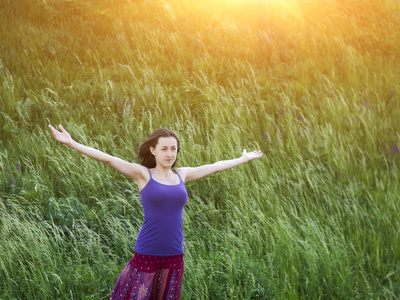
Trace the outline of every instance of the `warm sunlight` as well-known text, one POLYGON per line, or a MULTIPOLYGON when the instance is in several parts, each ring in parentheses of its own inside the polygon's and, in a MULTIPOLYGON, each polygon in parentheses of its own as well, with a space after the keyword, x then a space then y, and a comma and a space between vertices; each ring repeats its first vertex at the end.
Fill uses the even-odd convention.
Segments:
POLYGON ((0 73, 0 299, 199 299, 399 299, 400 293, 400 0, 0 0, 0 73))

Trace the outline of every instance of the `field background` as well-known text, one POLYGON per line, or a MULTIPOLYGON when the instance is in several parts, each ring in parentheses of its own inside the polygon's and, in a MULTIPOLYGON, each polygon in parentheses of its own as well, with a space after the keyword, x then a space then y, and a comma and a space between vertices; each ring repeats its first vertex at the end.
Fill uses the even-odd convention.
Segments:
POLYGON ((176 131, 182 143, 178 166, 193 166, 241 156, 242 149, 261 149, 265 154, 262 159, 188 184, 189 200, 184 213, 185 251, 185 272, 182 299, 395 299, 400 297, 400 60, 400 4, 397 0, 218 1, 75 0, 0 0, 0 299, 108 299, 119 274, 132 255, 135 239, 143 220, 139 195, 135 183, 129 178, 54 141, 47 126, 62 124, 77 141, 130 161, 135 161, 135 148, 155 129, 164 126, 176 131))

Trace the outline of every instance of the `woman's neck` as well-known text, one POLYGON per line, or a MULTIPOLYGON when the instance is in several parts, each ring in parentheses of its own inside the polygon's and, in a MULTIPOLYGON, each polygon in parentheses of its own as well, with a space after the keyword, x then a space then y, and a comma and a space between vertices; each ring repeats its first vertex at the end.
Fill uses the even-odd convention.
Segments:
POLYGON ((166 178, 170 178, 173 175, 170 168, 164 168, 160 166, 156 166, 153 170, 153 173, 158 174, 156 175, 162 176, 166 178))

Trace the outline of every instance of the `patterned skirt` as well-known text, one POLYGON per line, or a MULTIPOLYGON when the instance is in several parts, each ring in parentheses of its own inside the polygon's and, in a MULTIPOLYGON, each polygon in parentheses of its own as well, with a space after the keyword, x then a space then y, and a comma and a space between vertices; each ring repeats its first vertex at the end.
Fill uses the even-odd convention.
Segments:
POLYGON ((129 300, 158 299, 162 300, 167 299, 180 299, 184 268, 183 254, 171 256, 157 256, 143 255, 135 252, 134 256, 125 267, 119 277, 112 292, 110 300, 129 300))

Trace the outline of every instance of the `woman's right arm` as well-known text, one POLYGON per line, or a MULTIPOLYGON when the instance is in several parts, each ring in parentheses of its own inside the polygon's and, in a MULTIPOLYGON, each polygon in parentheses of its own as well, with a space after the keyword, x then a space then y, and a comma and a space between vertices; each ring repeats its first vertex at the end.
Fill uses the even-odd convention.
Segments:
POLYGON ((135 163, 131 163, 116 157, 110 155, 93 148, 86 146, 82 144, 78 143, 72 139, 69 133, 60 125, 59 126, 60 131, 57 130, 50 125, 49 126, 53 135, 56 140, 85 155, 91 158, 95 159, 108 165, 115 169, 121 173, 130 177, 138 181, 139 186, 141 181, 147 182, 147 178, 148 174, 147 168, 141 165, 135 163))

